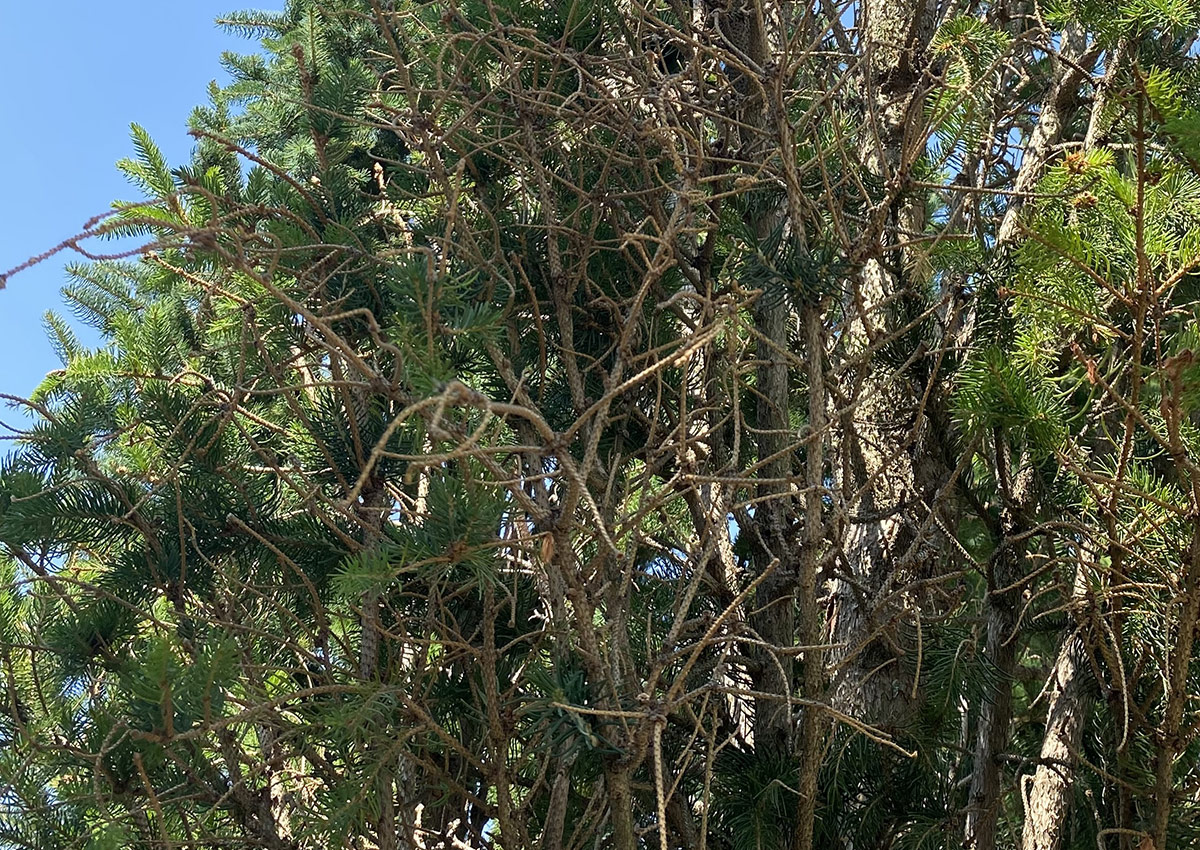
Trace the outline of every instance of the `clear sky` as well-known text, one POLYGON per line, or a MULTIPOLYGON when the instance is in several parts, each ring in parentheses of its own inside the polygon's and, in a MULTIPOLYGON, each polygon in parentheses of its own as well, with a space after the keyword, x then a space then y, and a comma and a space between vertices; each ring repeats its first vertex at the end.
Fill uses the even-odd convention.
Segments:
MULTIPOLYGON (((116 160, 133 154, 128 125, 135 121, 148 129, 173 166, 186 163, 193 145, 185 124, 193 106, 206 102, 209 81, 227 82, 220 60, 222 51, 249 52, 257 45, 216 28, 213 19, 238 8, 282 9, 284 0, 56 0, 0 0, 0 271, 12 267, 77 233, 89 218, 107 209, 112 200, 133 200, 139 196, 115 167, 116 160)), ((27 396, 46 372, 59 364, 44 336, 41 317, 48 308, 66 312, 58 292, 66 281, 62 265, 79 256, 69 252, 13 277, 0 293, 0 392, 27 396)), ((0 421, 19 422, 16 412, 0 404, 0 421)))

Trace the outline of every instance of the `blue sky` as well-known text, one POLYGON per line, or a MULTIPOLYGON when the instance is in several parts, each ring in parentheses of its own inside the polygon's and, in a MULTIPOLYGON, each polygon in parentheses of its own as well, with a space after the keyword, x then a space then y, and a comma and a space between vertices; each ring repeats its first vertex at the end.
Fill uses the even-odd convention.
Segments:
MULTIPOLYGON (((136 199, 137 194, 113 164, 134 152, 128 138, 130 121, 146 127, 174 166, 187 162, 193 143, 185 125, 193 106, 206 102, 209 81, 227 82, 219 58, 223 51, 249 52, 256 44, 219 30, 212 21, 220 15, 239 8, 282 8, 283 0, 121 0, 0 1, 0 164, 0 271, 13 267, 78 232, 87 219, 106 210, 112 201, 136 199)), ((41 327, 46 309, 63 309, 59 291, 66 280, 62 266, 79 256, 66 253, 12 278, 0 293, 0 392, 27 396, 46 372, 59 366, 41 327)), ((18 413, 0 405, 0 421, 19 423, 18 413)))

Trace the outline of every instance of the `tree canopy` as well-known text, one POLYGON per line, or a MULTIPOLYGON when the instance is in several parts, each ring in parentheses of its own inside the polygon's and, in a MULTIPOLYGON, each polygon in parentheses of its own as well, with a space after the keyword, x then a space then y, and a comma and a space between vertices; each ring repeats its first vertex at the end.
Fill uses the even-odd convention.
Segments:
POLYGON ((136 124, 131 157, 118 164, 140 194, 63 245, 85 253, 63 292, 71 313, 103 336, 92 349, 54 312, 45 321, 62 363, 22 405, 34 418, 0 463, 0 848, 378 848, 825 850, 1176 848, 1200 843, 1200 292, 1200 9, 1190 0, 444 0, 290 0, 282 13, 233 13, 220 23, 258 41, 257 52, 222 57, 234 80, 192 113, 193 158, 174 167, 136 124), (108 256, 92 237, 136 236, 140 250, 108 256))

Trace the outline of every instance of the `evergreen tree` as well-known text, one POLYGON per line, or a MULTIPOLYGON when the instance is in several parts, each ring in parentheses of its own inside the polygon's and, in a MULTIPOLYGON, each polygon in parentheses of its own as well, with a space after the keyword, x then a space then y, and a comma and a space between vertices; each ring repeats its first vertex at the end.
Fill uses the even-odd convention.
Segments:
POLYGON ((0 465, 1 845, 15 847, 538 848, 1159 848, 1200 842, 1197 790, 1200 588, 1200 200, 1200 13, 1186 0, 722 2, 290 0, 282 13, 235 13, 223 25, 260 40, 261 52, 223 59, 234 80, 193 113, 194 156, 175 169, 136 124, 124 170, 141 194, 88 232, 141 237, 137 255, 76 265, 64 295, 75 316, 104 335, 90 350, 55 313, 45 323, 63 363, 24 404, 36 418, 0 465))

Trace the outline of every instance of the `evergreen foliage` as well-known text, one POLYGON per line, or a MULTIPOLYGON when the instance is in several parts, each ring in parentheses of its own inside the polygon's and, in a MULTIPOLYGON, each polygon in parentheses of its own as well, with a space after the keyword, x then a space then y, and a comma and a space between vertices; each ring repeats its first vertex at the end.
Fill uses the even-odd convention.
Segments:
POLYGON ((139 125, 120 168, 138 194, 90 232, 142 238, 137 256, 75 264, 63 294, 72 316, 104 334, 93 350, 54 312, 44 322, 61 364, 23 404, 37 417, 0 463, 0 847, 25 848, 663 848, 885 850, 1200 846, 1197 794, 1200 587, 1200 18, 1185 0, 1059 0, 1027 15, 1021 2, 665 3, 289 0, 284 11, 231 13, 221 24, 259 42, 258 52, 222 57, 233 81, 192 114, 193 158, 174 168, 139 125))

